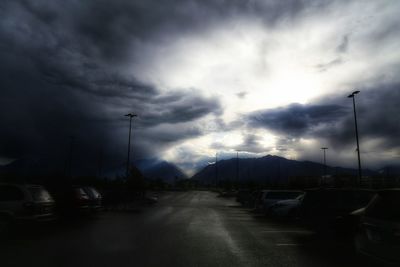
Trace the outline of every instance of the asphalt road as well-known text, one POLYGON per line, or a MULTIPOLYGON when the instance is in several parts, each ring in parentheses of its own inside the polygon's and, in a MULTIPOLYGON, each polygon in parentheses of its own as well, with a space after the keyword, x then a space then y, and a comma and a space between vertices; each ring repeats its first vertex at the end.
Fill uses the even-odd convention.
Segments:
POLYGON ((126 211, 105 211, 98 218, 74 221, 68 223, 22 229, 8 239, 0 242, 0 266, 38 266, 42 267, 117 266, 190 266, 308 266, 370 266, 370 262, 358 257, 354 252, 349 241, 319 236, 312 232, 293 224, 274 222, 241 207, 232 199, 217 198, 214 192, 198 191, 194 192, 170 192, 161 194, 159 203, 154 206, 126 211))

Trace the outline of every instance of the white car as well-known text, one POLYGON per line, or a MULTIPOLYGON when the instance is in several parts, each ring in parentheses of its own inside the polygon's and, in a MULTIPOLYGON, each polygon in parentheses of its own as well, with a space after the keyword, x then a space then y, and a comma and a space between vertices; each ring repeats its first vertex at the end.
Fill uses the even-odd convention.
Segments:
POLYGON ((256 209, 263 212, 268 214, 270 212, 270 208, 276 203, 279 201, 286 200, 294 199, 296 198, 303 193, 302 191, 286 190, 264 190, 260 192, 260 194, 256 203, 256 209))
POLYGON ((54 208, 55 204, 53 199, 47 191, 41 185, 17 184, 0 183, 0 233, 4 233, 12 223, 25 221, 46 221, 54 219, 54 208))
POLYGON ((364 208, 354 212, 355 213, 361 214, 359 229, 355 237, 355 246, 358 252, 369 257, 374 260, 380 261, 389 265, 400 266, 400 205, 400 189, 387 189, 376 192, 377 193, 368 205, 364 208))

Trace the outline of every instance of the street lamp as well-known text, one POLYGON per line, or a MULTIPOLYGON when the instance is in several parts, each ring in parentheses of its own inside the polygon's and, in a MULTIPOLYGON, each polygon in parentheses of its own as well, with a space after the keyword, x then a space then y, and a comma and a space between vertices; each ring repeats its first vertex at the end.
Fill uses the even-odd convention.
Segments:
POLYGON ((215 157, 215 185, 217 189, 218 186, 218 164, 217 166, 218 162, 218 152, 216 152, 215 157))
POLYGON ((358 131, 357 120, 355 102, 355 95, 359 93, 361 91, 355 91, 349 95, 348 94, 348 98, 352 98, 353 102, 354 117, 355 123, 355 130, 357 147, 358 165, 358 185, 360 185, 362 177, 360 154, 359 143, 358 131))
POLYGON ((235 151, 237 152, 236 163, 236 182, 238 185, 239 181, 239 151, 235 151))
POLYGON ((129 130, 128 149, 127 160, 126 173, 126 177, 127 179, 129 175, 129 171, 130 155, 130 149, 131 133, 131 129, 132 119, 133 117, 137 117, 137 115, 132 113, 128 113, 130 114, 123 115, 129 117, 130 121, 129 130))
POLYGON ((326 178, 327 172, 326 157, 326 150, 329 148, 325 147, 321 147, 321 148, 323 151, 324 167, 324 175, 323 182, 326 178))
POLYGON ((70 140, 69 157, 68 161, 68 165, 66 166, 68 166, 67 171, 68 171, 68 175, 67 175, 70 180, 72 176, 71 177, 72 171, 72 163, 73 153, 73 149, 74 141, 75 137, 71 135, 70 137, 69 135, 70 140))

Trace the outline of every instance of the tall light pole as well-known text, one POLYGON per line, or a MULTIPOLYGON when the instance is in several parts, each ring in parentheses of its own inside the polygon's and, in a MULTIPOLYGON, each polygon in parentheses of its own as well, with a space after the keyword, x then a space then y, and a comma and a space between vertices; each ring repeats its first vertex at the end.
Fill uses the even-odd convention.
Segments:
POLYGON ((129 175, 129 171, 130 155, 130 147, 131 135, 131 131, 132 119, 133 117, 137 117, 137 115, 132 113, 128 113, 130 114, 123 115, 129 117, 130 121, 129 128, 129 132, 128 147, 127 160, 126 173, 126 177, 127 179, 129 175))
POLYGON ((321 148, 323 151, 324 167, 324 174, 323 183, 325 183, 325 181, 327 173, 326 157, 326 150, 329 148, 325 147, 321 147, 321 148))
POLYGON ((355 123, 355 130, 357 147, 358 165, 358 185, 360 185, 362 177, 361 164, 360 155, 359 142, 358 131, 357 120, 355 102, 355 95, 359 93, 361 91, 355 91, 349 95, 348 94, 348 98, 352 98, 353 102, 354 117, 355 123))
POLYGON ((100 148, 98 152, 99 152, 98 159, 98 178, 101 179, 102 173, 103 156, 103 150, 100 148))
POLYGON ((70 137, 69 135, 70 140, 69 153, 67 161, 66 160, 64 175, 70 179, 71 179, 72 167, 73 149, 74 141, 75 137, 71 135, 70 137))
POLYGON ((239 151, 237 151, 236 164, 236 182, 238 185, 239 181, 239 151))
POLYGON ((218 152, 216 152, 215 157, 215 183, 217 189, 218 186, 218 164, 217 166, 218 162, 218 152))

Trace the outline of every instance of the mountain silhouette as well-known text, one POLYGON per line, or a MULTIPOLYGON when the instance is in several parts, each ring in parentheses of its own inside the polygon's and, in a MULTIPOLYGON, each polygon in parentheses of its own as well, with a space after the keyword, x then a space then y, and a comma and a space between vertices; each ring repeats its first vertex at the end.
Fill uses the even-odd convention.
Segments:
MULTIPOLYGON (((117 165, 113 167, 108 167, 104 166, 100 173, 99 165, 96 163, 91 163, 75 160, 70 166, 68 160, 62 158, 48 157, 27 157, 25 158, 18 159, 6 165, 0 166, 0 180, 7 181, 38 181, 50 177, 55 179, 67 176, 76 177, 88 176, 93 177, 106 177, 112 179, 116 177, 124 177, 126 173, 126 165, 123 163, 117 165)), ((147 179, 160 179, 171 184, 177 179, 187 179, 187 176, 177 167, 173 164, 163 160, 157 159, 144 159, 135 161, 133 163, 142 173, 147 179)))
MULTIPOLYGON (((310 161, 301 161, 291 160, 278 156, 269 155, 259 158, 234 158, 218 161, 216 169, 216 164, 211 164, 207 166, 194 175, 192 178, 201 182, 211 184, 215 183, 216 179, 219 181, 241 182, 250 181, 265 183, 270 183, 285 184, 293 177, 321 177, 324 173, 324 166, 323 164, 310 161)), ((357 169, 327 166, 326 170, 327 175, 344 176, 357 176, 357 169)), ((363 176, 376 175, 377 172, 369 170, 363 170, 363 176)))
POLYGON ((135 166, 142 172, 145 177, 153 180, 157 179, 161 179, 168 183, 173 183, 177 180, 182 179, 187 179, 188 177, 175 165, 169 162, 163 160, 155 159, 141 159, 143 160, 138 160, 134 162, 135 166))

